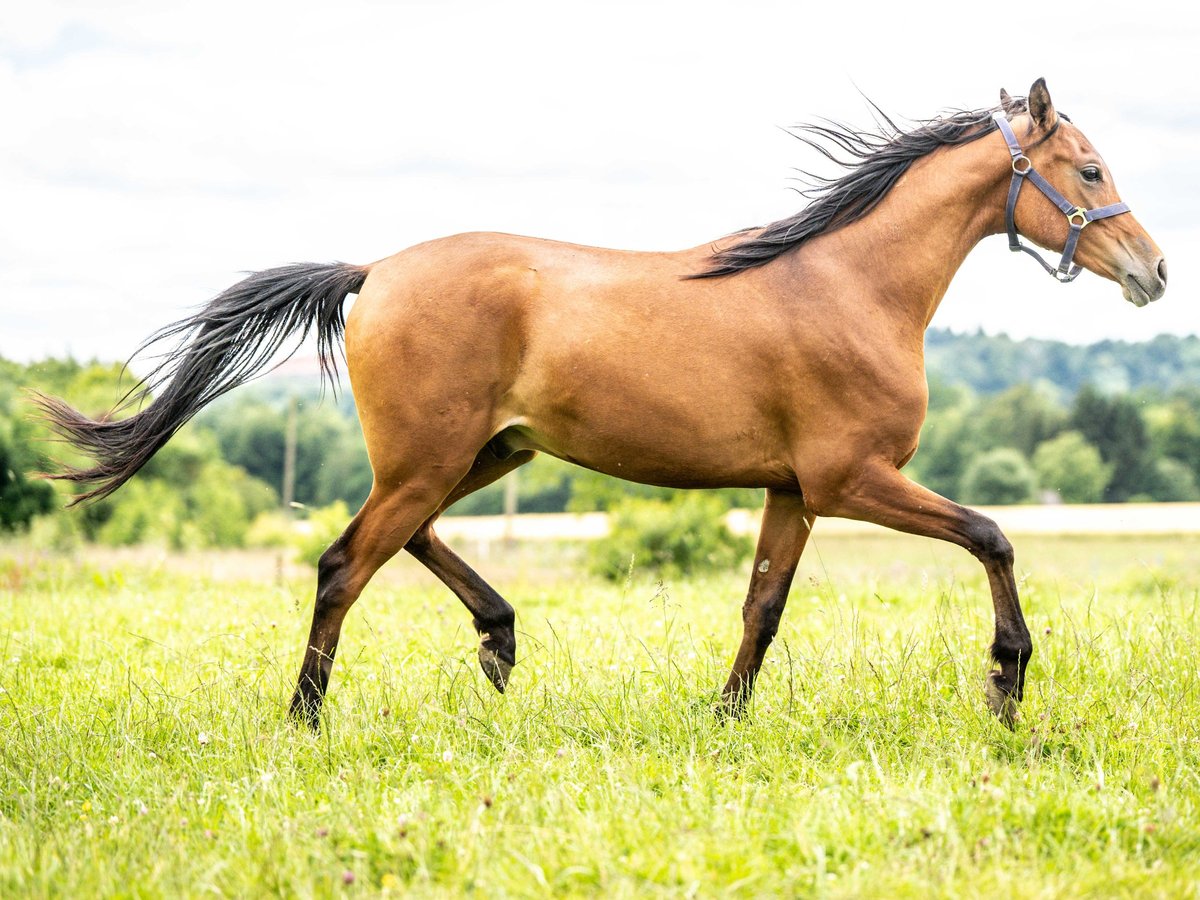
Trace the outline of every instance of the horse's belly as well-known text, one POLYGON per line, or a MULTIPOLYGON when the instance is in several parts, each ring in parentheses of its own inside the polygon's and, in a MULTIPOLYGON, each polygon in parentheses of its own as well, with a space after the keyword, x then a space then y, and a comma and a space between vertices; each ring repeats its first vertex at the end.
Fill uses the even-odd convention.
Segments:
POLYGON ((513 449, 535 449, 605 474, 636 482, 682 488, 755 487, 794 488, 797 480, 780 449, 780 440, 766 421, 747 416, 699 415, 675 403, 670 409, 654 405, 640 408, 610 396, 585 409, 559 407, 517 419, 502 435, 503 442, 513 449))

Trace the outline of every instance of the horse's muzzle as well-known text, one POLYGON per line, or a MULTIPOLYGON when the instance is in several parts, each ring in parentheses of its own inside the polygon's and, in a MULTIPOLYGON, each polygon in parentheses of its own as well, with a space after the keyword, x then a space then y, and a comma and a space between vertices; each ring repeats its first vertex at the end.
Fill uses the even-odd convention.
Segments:
POLYGON ((1160 257, 1154 270, 1136 274, 1126 273, 1122 280, 1123 294, 1126 299, 1138 307, 1143 307, 1158 299, 1165 293, 1167 280, 1167 271, 1165 259, 1160 257))

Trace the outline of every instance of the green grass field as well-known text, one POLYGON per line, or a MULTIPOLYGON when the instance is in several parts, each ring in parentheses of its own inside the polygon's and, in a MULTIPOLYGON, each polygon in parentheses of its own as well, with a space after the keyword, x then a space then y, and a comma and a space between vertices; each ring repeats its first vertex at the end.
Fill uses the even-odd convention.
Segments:
POLYGON ((1197 680, 1200 539, 1015 539, 1026 611, 1036 644, 1026 702, 1014 733, 987 715, 982 692, 992 615, 982 572, 965 552, 912 538, 821 538, 818 525, 748 719, 721 723, 711 709, 737 645, 747 571, 678 583, 611 586, 587 579, 571 551, 537 546, 480 565, 518 609, 519 659, 507 696, 496 695, 477 668, 470 618, 446 590, 400 559, 373 583, 347 621, 322 734, 297 730, 283 716, 309 621, 313 580, 302 569, 276 576, 270 559, 230 557, 159 558, 150 553, 65 559, 0 546, 0 896, 595 895, 632 896, 1195 896, 1200 875, 1200 697, 1197 680))

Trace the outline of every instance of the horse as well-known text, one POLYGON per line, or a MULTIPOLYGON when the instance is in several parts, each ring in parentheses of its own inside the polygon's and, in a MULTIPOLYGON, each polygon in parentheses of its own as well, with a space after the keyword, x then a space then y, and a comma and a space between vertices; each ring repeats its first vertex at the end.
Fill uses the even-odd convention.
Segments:
POLYGON ((260 373, 290 340, 315 332, 324 375, 336 377, 335 351, 341 341, 373 472, 371 494, 320 559, 311 628, 289 713, 316 729, 344 618, 378 568, 403 548, 435 574, 466 606, 479 637, 479 666, 502 693, 517 661, 514 608, 437 536, 434 524, 449 506, 543 453, 629 481, 679 488, 765 487, 765 507, 742 618, 744 633, 717 709, 742 715, 779 624, 799 560, 817 516, 847 517, 957 544, 976 556, 986 571, 996 617, 984 700, 1001 722, 1013 728, 1033 647, 1018 598, 1013 547, 993 520, 927 490, 900 472, 916 451, 928 399, 923 356, 924 332, 965 256, 984 236, 1008 232, 1011 248, 1032 254, 1060 281, 1070 281, 1083 267, 1122 286, 1125 298, 1141 307, 1166 291, 1164 255, 1118 196, 1110 171, 1083 132, 1055 109, 1043 78, 1021 99, 1002 92, 999 107, 948 112, 901 128, 881 112, 871 132, 831 123, 806 127, 798 135, 843 167, 841 176, 815 181, 800 213, 679 252, 627 252, 496 233, 461 234, 417 245, 370 265, 296 264, 252 273, 191 316, 159 330, 141 348, 171 340, 174 348, 124 405, 142 401, 135 415, 91 420, 56 398, 38 397, 42 414, 59 435, 94 459, 89 468, 62 468, 52 476, 89 487, 74 502, 102 498, 119 488, 205 404, 260 373), (1021 242, 1020 237, 1064 254, 1057 268, 1021 242), (342 310, 349 293, 358 295, 347 317, 342 310))

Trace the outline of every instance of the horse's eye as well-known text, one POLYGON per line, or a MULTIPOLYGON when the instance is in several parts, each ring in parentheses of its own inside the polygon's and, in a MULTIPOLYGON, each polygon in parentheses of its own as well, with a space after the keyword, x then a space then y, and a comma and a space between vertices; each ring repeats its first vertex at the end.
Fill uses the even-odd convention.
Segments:
POLYGON ((1100 181, 1102 176, 1100 170, 1094 166, 1088 166, 1081 170, 1081 174, 1084 180, 1090 183, 1095 183, 1100 181))

